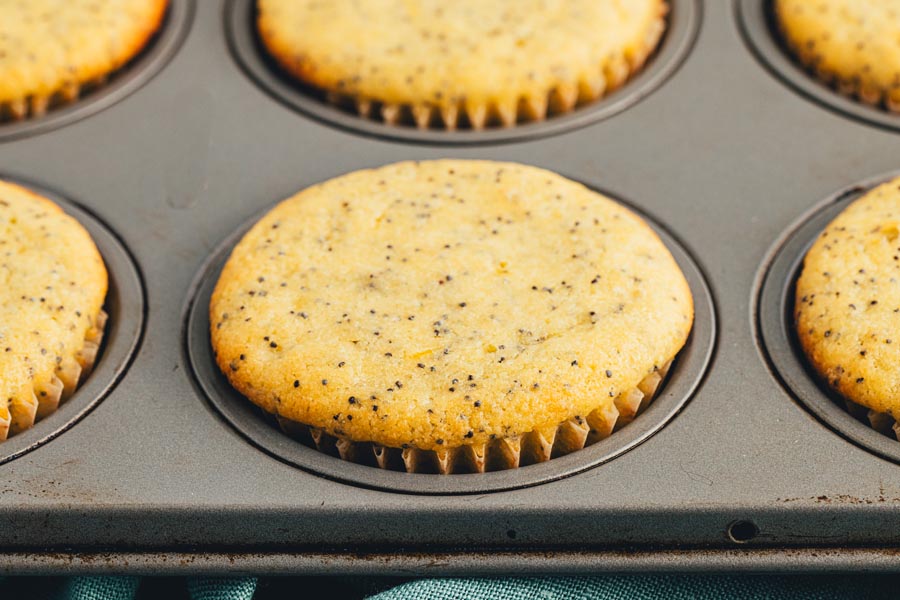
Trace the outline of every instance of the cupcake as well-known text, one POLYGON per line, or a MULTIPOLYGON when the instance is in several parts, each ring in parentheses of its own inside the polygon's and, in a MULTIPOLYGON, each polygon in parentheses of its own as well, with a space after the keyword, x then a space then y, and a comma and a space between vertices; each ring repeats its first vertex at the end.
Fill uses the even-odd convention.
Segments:
POLYGON ((656 48, 665 28, 666 0, 580 0, 559 4, 535 0, 443 1, 362 0, 355 2, 319 2, 312 0, 258 0, 258 32, 264 47, 285 72, 300 82, 323 92, 328 100, 389 124, 410 123, 422 128, 482 128, 493 125, 512 126, 519 122, 544 120, 548 114, 566 113, 579 105, 590 103, 616 89, 638 71, 656 48))
POLYGON ((402 163, 355 172, 306 189, 272 209, 238 242, 219 277, 210 304, 211 343, 219 368, 237 390, 280 422, 284 430, 346 460, 413 472, 466 473, 514 468, 567 454, 605 438, 634 418, 653 398, 671 362, 685 343, 693 322, 693 299, 682 272, 660 239, 642 219, 618 203, 551 172, 517 164, 482 161, 444 160, 402 163))
POLYGON ((79 98, 85 91, 103 84, 109 76, 126 64, 142 50, 161 24, 168 0, 27 0, 0 0, 0 121, 42 116, 52 106, 71 102, 79 98))
POLYGON ((899 178, 874 189, 848 206, 823 231, 805 256, 802 271, 796 286, 795 319, 799 341, 811 365, 826 384, 848 402, 852 414, 866 418, 875 429, 893 435, 900 434, 894 421, 900 414, 900 332, 900 182, 899 178))
POLYGON ((106 318, 102 308, 107 289, 107 273, 101 257, 91 238, 81 225, 50 201, 19 186, 0 180, 0 295, 0 441, 31 427, 35 422, 55 411, 59 404, 69 398, 89 372, 97 356, 106 318))
POLYGON ((844 0, 774 0, 775 16, 787 45, 801 63, 825 83, 833 86, 844 94, 856 97, 867 104, 883 106, 894 112, 900 111, 900 5, 894 0, 873 1, 844 0))

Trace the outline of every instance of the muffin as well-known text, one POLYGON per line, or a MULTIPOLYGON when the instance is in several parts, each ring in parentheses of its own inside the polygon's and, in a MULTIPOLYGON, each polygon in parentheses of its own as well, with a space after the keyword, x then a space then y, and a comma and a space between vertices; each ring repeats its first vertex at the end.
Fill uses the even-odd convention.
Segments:
POLYGON ((167 5, 167 0, 0 0, 0 122, 42 116, 51 106, 74 101, 86 90, 103 84, 109 75, 122 67, 142 50, 161 24, 167 5))
POLYGON ((900 111, 900 1, 892 0, 774 0, 775 15, 787 45, 801 63, 817 75, 824 83, 832 85, 842 93, 856 97, 867 104, 883 106, 894 112, 900 111))
POLYGON ((69 398, 94 364, 102 337, 106 316, 102 309, 107 290, 107 273, 101 257, 91 238, 81 225, 54 203, 17 185, 0 180, 0 295, 0 441, 30 427, 37 421, 55 411, 59 404, 69 398))
POLYGON ((693 322, 692 296, 682 273, 661 240, 640 217, 616 202, 554 173, 524 165, 483 161, 441 160, 403 163, 351 173, 304 190, 273 208, 238 242, 219 277, 210 304, 211 343, 219 368, 238 391, 279 420, 285 430, 343 459, 413 472, 463 473, 512 468, 570 453, 606 437, 632 419, 653 397, 674 357, 685 344, 693 322))
POLYGON ((849 402, 852 414, 865 416, 876 429, 894 435, 898 430, 894 422, 900 412, 900 310, 900 178, 872 190, 851 204, 835 218, 819 236, 806 255, 796 287, 795 318, 799 341, 811 365, 826 384, 849 402))
POLYGON ((456 1, 426 0, 414 3, 397 0, 363 0, 355 2, 318 2, 314 0, 258 0, 258 30, 263 46, 284 71, 303 83, 324 92, 330 102, 352 108, 362 116, 383 120, 387 124, 412 123, 420 127, 481 129, 489 125, 512 126, 518 122, 542 120, 549 114, 570 112, 577 105, 590 103, 619 87, 642 67, 657 46, 665 27, 666 0, 577 0, 564 3, 533 0, 456 1))

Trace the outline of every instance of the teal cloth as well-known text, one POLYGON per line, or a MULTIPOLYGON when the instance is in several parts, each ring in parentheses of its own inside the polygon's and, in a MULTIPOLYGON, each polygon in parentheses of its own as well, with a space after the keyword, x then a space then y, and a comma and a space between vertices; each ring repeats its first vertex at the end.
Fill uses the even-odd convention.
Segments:
MULTIPOLYGON (((0 599, 45 600, 135 600, 144 597, 156 597, 151 590, 144 594, 150 582, 138 577, 120 577, 110 576, 96 577, 80 576, 67 578, 19 577, 0 578, 0 599)), ((250 577, 216 578, 185 578, 177 586, 183 594, 176 597, 192 600, 250 600, 255 595, 257 579, 250 577)))
POLYGON ((74 577, 67 580, 60 590, 58 596, 65 599, 90 600, 124 600, 134 598, 140 585, 140 579, 136 577, 74 577))
MULTIPOLYGON (((769 599, 778 600, 817 600, 853 598, 880 600, 896 597, 900 576, 868 576, 864 575, 818 576, 726 575, 609 575, 590 577, 492 578, 460 578, 411 580, 370 596, 369 600, 644 600, 663 598, 669 600, 769 599)), ((0 598, 26 598, 30 600, 140 600, 144 597, 156 597, 145 592, 149 582, 136 577, 74 577, 70 578, 0 578, 0 598)), ((251 600, 257 591, 257 579, 248 577, 228 578, 189 578, 176 582, 183 594, 169 597, 196 600, 251 600)), ((267 589, 265 579, 260 587, 265 598, 289 598, 293 600, 322 596, 323 592, 308 583, 313 579, 294 578, 267 589)), ((332 592, 324 594, 330 598, 359 598, 379 587, 376 578, 368 578, 364 583, 336 590, 327 583, 332 592)), ((350 583, 354 578, 341 578, 350 583)))
POLYGON ((239 578, 191 578, 187 580, 187 589, 191 600, 248 600, 253 597, 257 586, 256 578, 239 578))
POLYGON ((501 579, 485 579, 481 578, 416 580, 397 586, 368 600, 689 600, 718 600, 722 599, 823 600, 860 598, 877 600, 897 597, 897 585, 900 581, 898 577, 829 576, 700 575, 611 575, 592 577, 501 579))

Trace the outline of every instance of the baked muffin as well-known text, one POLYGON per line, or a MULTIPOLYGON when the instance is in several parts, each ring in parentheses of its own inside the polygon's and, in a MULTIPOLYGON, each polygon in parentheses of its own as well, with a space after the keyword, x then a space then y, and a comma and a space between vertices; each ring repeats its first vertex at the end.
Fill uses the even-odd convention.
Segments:
POLYGON ((829 224, 807 253, 796 288, 795 315, 798 337, 811 365, 827 384, 852 403, 850 407, 853 414, 868 413, 871 424, 881 431, 893 434, 894 420, 900 413, 900 311, 900 178, 874 189, 852 203, 829 224))
POLYGON ((287 431, 310 438, 320 449, 350 460, 410 471, 467 472, 512 468, 565 454, 602 439, 632 419, 653 396, 669 365, 686 341, 694 319, 692 297, 684 276, 663 243, 642 219, 620 204, 554 173, 524 165, 483 161, 445 160, 401 163, 349 174, 306 189, 273 208, 236 245, 215 287, 210 306, 211 340, 217 363, 234 387, 265 411, 277 416, 287 431))
POLYGON ((69 397, 93 366, 102 336, 106 317, 102 309, 107 290, 107 273, 101 257, 91 238, 81 225, 52 202, 17 185, 0 180, 0 288, 0 441, 30 427, 38 420, 55 411, 58 405, 69 397))
POLYGON ((775 13, 786 43, 802 64, 815 73, 824 83, 832 85, 844 94, 854 96, 868 104, 884 106, 893 111, 900 111, 900 0, 774 0, 775 13))
POLYGON ((73 101, 86 89, 102 84, 110 74, 119 69, 140 52, 162 23, 168 0, 0 0, 0 120, 19 120, 44 114, 50 106, 73 101))
POLYGON ((542 0, 442 1, 363 0, 355 2, 320 2, 313 0, 258 0, 258 31, 265 48, 285 71, 303 83, 325 92, 331 102, 352 107, 362 116, 380 119, 390 124, 409 122, 421 127, 481 129, 494 123, 509 127, 520 121, 544 119, 547 114, 570 112, 576 105, 592 102, 622 85, 631 75, 640 70, 657 45, 665 28, 666 0, 575 0, 567 2, 547 2, 542 0))

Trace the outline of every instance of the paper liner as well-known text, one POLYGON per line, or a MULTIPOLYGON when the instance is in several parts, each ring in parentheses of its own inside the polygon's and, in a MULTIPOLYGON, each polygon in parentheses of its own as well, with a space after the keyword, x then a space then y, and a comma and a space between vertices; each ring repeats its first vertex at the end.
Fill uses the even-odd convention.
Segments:
POLYGON ((900 113, 900 85, 893 88, 885 88, 864 85, 858 78, 846 79, 838 77, 835 73, 824 68, 818 60, 809 56, 805 50, 792 41, 788 35, 781 29, 781 38, 793 56, 809 73, 841 95, 857 100, 864 104, 883 109, 895 113, 900 113))
POLYGON ((63 86, 60 90, 48 95, 34 95, 5 102, 0 102, 0 123, 11 121, 20 121, 30 118, 42 117, 48 110, 73 103, 85 95, 106 84, 108 77, 104 75, 82 84, 71 82, 63 86))
POLYGON ((102 340, 107 319, 107 315, 102 309, 95 319, 93 325, 86 333, 84 347, 73 357, 63 358, 57 367, 55 372, 47 382, 34 384, 31 390, 10 399, 7 405, 0 404, 0 443, 10 436, 30 428, 37 422, 52 413, 73 394, 79 383, 85 380, 94 366, 102 340))
POLYGON ((614 402, 592 411, 587 417, 577 416, 558 425, 538 429, 523 435, 492 440, 488 443, 432 451, 413 448, 400 449, 367 442, 356 442, 329 434, 320 429, 266 413, 285 433, 294 439, 323 453, 352 462, 394 471, 447 474, 478 473, 510 469, 546 461, 574 452, 608 437, 629 423, 649 406, 655 397, 671 365, 671 361, 644 378, 637 387, 618 396, 614 402))
POLYGON ((858 101, 864 104, 896 113, 900 113, 900 88, 890 89, 883 89, 878 87, 866 86, 856 79, 849 80, 837 78, 832 74, 814 66, 806 65, 818 79, 842 95, 858 101))
POLYGON ((900 442, 900 422, 898 422, 890 415, 869 409, 852 401, 845 399, 845 405, 848 412, 859 421, 870 426, 873 429, 884 435, 895 438, 900 442))
POLYGON ((541 97, 522 97, 503 103, 496 101, 490 104, 461 102, 453 105, 417 104, 394 104, 333 92, 325 93, 325 102, 367 118, 390 125, 412 125, 420 129, 438 128, 450 131, 463 128, 482 130, 489 126, 511 127, 523 122, 543 121, 549 116, 571 112, 576 107, 593 102, 620 87, 643 67, 648 58, 654 53, 666 28, 666 18, 669 9, 667 3, 663 3, 659 14, 649 28, 641 47, 634 52, 617 54, 607 59, 598 72, 584 76, 577 82, 560 83, 541 97))

